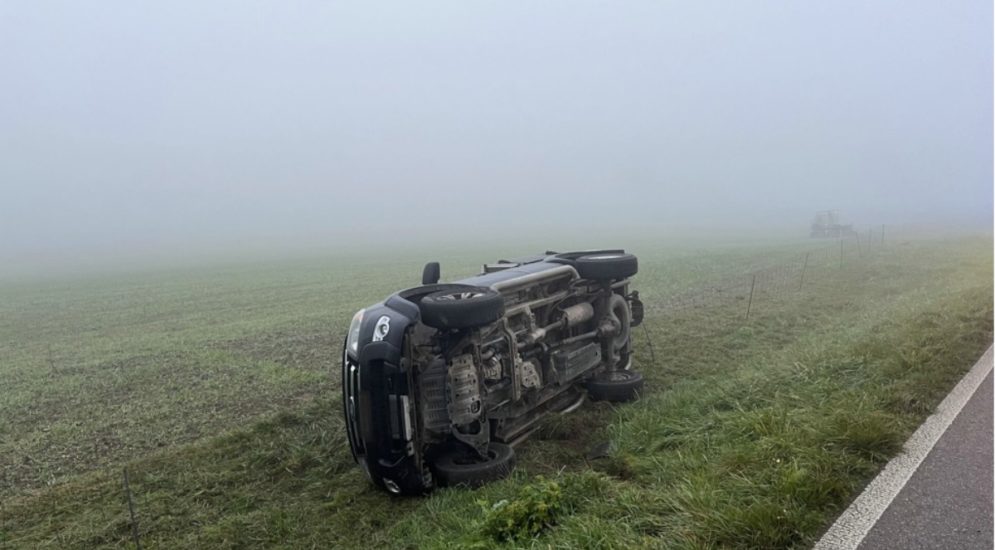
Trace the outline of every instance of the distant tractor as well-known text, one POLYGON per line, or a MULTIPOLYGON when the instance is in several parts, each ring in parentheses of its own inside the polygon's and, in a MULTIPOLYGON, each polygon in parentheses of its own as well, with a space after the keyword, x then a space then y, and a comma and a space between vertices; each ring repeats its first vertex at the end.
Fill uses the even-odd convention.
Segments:
POLYGON ((852 236, 854 232, 852 225, 841 225, 838 210, 817 211, 815 219, 812 224, 810 236, 813 238, 836 238, 852 236))

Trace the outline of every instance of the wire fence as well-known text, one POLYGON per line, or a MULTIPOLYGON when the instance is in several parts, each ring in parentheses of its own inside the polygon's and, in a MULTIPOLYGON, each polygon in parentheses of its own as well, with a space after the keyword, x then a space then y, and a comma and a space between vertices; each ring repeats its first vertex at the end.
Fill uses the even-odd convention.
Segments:
POLYGON ((883 226, 880 232, 871 230, 831 240, 821 240, 820 244, 781 263, 713 281, 654 301, 647 308, 654 313, 671 314, 691 309, 708 308, 742 301, 744 317, 748 320, 758 302, 802 290, 806 285, 825 279, 826 275, 836 276, 845 268, 869 255, 876 253, 885 247, 883 226))

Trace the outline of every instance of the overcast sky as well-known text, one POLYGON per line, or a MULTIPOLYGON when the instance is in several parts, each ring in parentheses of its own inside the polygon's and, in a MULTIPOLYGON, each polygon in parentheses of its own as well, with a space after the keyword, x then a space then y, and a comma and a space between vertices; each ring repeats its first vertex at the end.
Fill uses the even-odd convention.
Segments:
POLYGON ((883 1, 825 2, 353 2, 58 2, 4 0, 0 9, 0 259, 16 262, 109 251, 226 247, 249 243, 329 242, 351 236, 464 234, 473 229, 603 226, 640 227, 800 225, 802 234, 816 209, 837 208, 854 223, 939 222, 992 226, 992 2, 883 1))

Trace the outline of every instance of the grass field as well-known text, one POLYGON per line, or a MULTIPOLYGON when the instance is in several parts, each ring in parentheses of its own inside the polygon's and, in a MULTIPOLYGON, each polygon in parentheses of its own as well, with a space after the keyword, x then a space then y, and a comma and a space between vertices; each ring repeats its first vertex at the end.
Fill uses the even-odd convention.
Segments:
MULTIPOLYGON (((354 311, 418 280, 424 259, 441 259, 445 278, 473 274, 482 262, 529 248, 450 249, 441 255, 410 251, 378 256, 345 253, 320 260, 300 260, 5 284, 0 293, 0 548, 119 547, 132 537, 120 473, 127 466, 144 548, 492 547, 790 547, 810 544, 979 356, 992 340, 992 238, 981 236, 891 242, 843 265, 827 260, 812 266, 803 289, 775 296, 759 296, 746 323, 741 301, 672 313, 651 308, 637 335, 636 367, 647 376, 648 392, 639 402, 619 407, 592 403, 576 413, 552 419, 519 450, 519 466, 512 478, 475 491, 442 490, 422 499, 396 499, 372 490, 350 459, 341 422, 336 367, 345 328, 354 311), (607 456, 588 458, 593 447, 607 448, 607 456)), ((726 246, 679 246, 642 240, 632 246, 642 266, 635 285, 648 305, 705 282, 796 258, 812 243, 726 246)))

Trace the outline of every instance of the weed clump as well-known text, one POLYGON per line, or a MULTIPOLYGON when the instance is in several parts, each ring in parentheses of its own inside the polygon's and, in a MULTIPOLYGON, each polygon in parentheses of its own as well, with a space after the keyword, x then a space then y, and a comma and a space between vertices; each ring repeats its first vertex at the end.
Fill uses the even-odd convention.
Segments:
POLYGON ((866 458, 882 462, 902 449, 904 434, 898 421, 890 415, 879 411, 863 411, 858 409, 851 411, 839 411, 832 419, 828 432, 829 438, 850 452, 866 458))
POLYGON ((484 502, 484 519, 482 525, 482 531, 484 535, 499 542, 530 539, 554 524, 563 508, 561 487, 557 482, 538 476, 534 482, 522 486, 513 500, 501 500, 488 508, 484 502))

